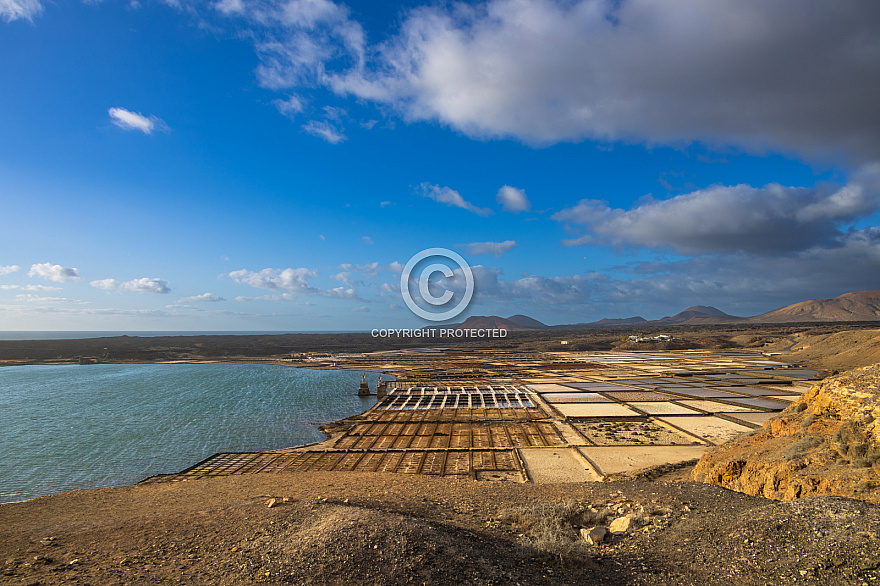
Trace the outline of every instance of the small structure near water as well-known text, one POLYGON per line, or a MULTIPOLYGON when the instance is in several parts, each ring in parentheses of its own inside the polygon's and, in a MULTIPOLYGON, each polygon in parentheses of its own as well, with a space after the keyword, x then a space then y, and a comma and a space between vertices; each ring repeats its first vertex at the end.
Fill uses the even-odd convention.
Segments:
POLYGON ((370 396, 371 394, 369 386, 366 380, 366 376, 365 373, 362 377, 362 380, 359 386, 358 392, 358 396, 370 396))

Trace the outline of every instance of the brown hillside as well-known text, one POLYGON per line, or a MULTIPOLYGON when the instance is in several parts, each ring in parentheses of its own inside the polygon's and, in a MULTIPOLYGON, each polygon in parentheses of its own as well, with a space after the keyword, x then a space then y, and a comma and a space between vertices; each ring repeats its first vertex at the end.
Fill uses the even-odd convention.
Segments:
POLYGON ((711 449, 704 454, 693 473, 694 480, 707 482, 753 495, 785 500, 817 495, 836 495, 880 503, 880 422, 874 418, 880 411, 880 363, 829 378, 815 386, 796 403, 765 424, 761 429, 711 449))
POLYGON ((810 300, 794 304, 751 318, 750 321, 761 323, 799 322, 808 321, 880 321, 880 291, 863 291, 847 293, 835 298, 810 300))

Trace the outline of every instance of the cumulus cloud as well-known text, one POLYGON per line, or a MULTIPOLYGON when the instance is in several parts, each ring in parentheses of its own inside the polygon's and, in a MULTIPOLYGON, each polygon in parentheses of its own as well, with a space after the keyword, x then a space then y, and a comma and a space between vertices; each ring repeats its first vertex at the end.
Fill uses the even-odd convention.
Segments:
POLYGON ((421 195, 449 206, 458 207, 484 217, 492 214, 492 210, 485 208, 480 208, 463 199, 460 193, 448 187, 443 187, 426 183, 421 183, 416 191, 421 195))
POLYGON ((7 275, 20 270, 20 267, 16 265, 8 265, 6 266, 0 266, 0 276, 7 275))
POLYGON ((177 303, 202 302, 218 302, 225 301, 225 299, 221 297, 214 295, 210 293, 205 293, 203 294, 181 298, 177 303))
POLYGON ((40 14, 43 8, 39 0, 0 0, 0 17, 7 22, 11 22, 15 20, 22 19, 32 21, 34 17, 40 14))
POLYGON ((636 262, 616 269, 614 273, 594 271, 578 275, 543 276, 530 275, 508 280, 500 269, 478 265, 472 267, 476 284, 473 307, 477 308, 481 305, 506 306, 514 313, 539 314, 550 313, 561 317, 559 323, 578 323, 606 318, 640 316, 650 319, 671 315, 691 305, 712 305, 734 315, 751 316, 806 299, 833 297, 849 291, 880 290, 880 227, 849 231, 835 247, 814 246, 805 250, 771 255, 757 255, 744 252, 703 256, 674 261, 636 262))
POLYGON ((880 115, 873 106, 880 97, 880 41, 875 33, 880 23, 880 6, 867 0, 843 3, 828 0, 804 6, 799 0, 765 1, 682 0, 664 4, 650 0, 604 1, 496 0, 467 9, 424 8, 411 12, 397 38, 381 47, 381 66, 369 72, 351 71, 329 77, 336 90, 392 103, 414 118, 437 119, 473 136, 514 136, 530 142, 546 143, 587 138, 667 142, 698 140, 732 143, 749 148, 772 147, 809 154, 842 148, 865 159, 880 156, 880 115))
POLYGON ((609 208, 603 201, 584 200, 553 215, 554 219, 567 224, 570 230, 584 229, 586 233, 563 242, 568 245, 595 244, 627 245, 649 248, 670 248, 683 254, 728 253, 740 251, 759 253, 773 253, 805 250, 817 245, 833 246, 845 233, 843 226, 880 209, 880 165, 873 164, 865 167, 846 185, 836 188, 797 188, 772 184, 759 188, 746 185, 715 186, 663 200, 645 199, 637 207, 627 210, 609 208))
MULTIPOLYGON (((358 299, 357 292, 352 288, 339 287, 326 290, 310 286, 309 279, 318 277, 316 270, 304 268, 296 268, 278 269, 268 268, 256 272, 243 269, 231 272, 227 275, 237 282, 256 288, 275 290, 287 294, 306 294, 339 299, 358 299)), ((239 300, 270 299, 266 296, 257 298, 235 298, 239 300)), ((283 297, 270 300, 283 300, 283 297)))
POLYGON ((466 245, 470 254, 475 255, 485 255, 490 254, 499 257, 513 248, 517 243, 511 239, 503 242, 478 242, 470 243, 466 245))
POLYGON ((501 204, 504 211, 515 213, 519 213, 525 211, 530 211, 530 203, 524 190, 506 185, 500 188, 496 196, 496 201, 501 204))
POLYGON ((167 126, 164 121, 154 116, 145 116, 140 113, 132 112, 122 108, 114 108, 108 110, 112 123, 123 130, 136 130, 149 135, 156 131, 162 131, 167 130, 167 126))
POLYGON ((140 278, 124 282, 120 282, 114 279, 108 279, 98 280, 90 282, 90 286, 101 289, 128 292, 166 294, 172 292, 166 281, 156 278, 140 278))
POLYGON ((32 265, 28 273, 29 278, 37 276, 55 282, 62 282, 74 280, 79 280, 78 268, 66 268, 59 265, 53 265, 49 263, 40 263, 32 265))

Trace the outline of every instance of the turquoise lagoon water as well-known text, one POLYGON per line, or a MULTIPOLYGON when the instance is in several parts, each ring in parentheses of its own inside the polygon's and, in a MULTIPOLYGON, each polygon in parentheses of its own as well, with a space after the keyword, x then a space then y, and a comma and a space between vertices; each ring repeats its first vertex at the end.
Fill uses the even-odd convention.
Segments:
MULTIPOLYGON (((28 366, 0 368, 0 502, 10 502, 70 490, 132 484, 152 475, 179 471, 217 452, 273 450, 325 439, 316 425, 360 413, 374 404, 376 398, 360 398, 355 395, 362 372, 324 371, 278 366, 246 364, 179 364, 175 365, 100 365, 28 366)), ((374 390, 376 373, 367 376, 374 390)))

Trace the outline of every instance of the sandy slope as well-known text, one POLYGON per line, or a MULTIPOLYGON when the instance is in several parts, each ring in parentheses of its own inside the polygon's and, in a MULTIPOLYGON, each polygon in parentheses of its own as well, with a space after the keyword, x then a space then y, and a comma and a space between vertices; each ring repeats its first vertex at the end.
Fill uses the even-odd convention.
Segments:
MULTIPOLYGON (((0 553, 5 563, 0 582, 11 584, 178 584, 579 584, 594 580, 604 584, 855 584, 880 579, 880 506, 831 497, 780 503, 696 483, 594 483, 543 485, 480 482, 419 476, 345 473, 234 476, 179 483, 74 492, 0 506, 0 553), (536 530, 497 521, 502 510, 573 500, 600 508, 638 507, 658 512, 653 525, 630 533, 603 547, 574 545, 563 555, 550 555, 537 546, 536 530), (286 497, 291 503, 267 508, 268 497, 286 497)), ((575 536, 577 527, 562 527, 575 536)))

